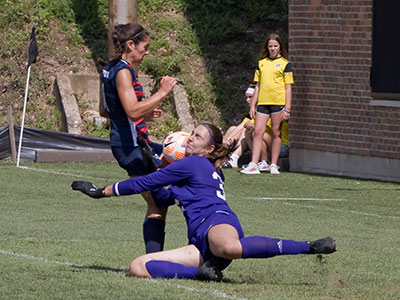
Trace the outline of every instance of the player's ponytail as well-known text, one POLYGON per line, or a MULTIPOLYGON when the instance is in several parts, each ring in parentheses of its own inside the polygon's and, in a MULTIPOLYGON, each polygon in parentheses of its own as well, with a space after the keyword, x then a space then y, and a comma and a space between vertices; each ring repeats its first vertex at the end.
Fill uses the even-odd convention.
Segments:
POLYGON ((223 137, 222 133, 220 129, 214 125, 210 123, 203 123, 202 125, 206 127, 209 133, 210 137, 210 143, 216 147, 213 152, 206 155, 210 162, 214 164, 214 167, 218 170, 220 169, 222 164, 228 160, 229 160, 231 154, 235 149, 237 141, 235 140, 229 144, 223 142, 223 137))

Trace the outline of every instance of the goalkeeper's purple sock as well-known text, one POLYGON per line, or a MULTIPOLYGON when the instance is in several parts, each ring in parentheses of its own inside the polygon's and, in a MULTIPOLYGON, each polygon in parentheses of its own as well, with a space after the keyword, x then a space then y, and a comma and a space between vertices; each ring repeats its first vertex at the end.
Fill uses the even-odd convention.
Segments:
POLYGON ((197 279, 198 267, 191 266, 187 266, 180 264, 167 261, 151 260, 145 264, 146 269, 153 278, 166 278, 189 279, 197 279))
POLYGON ((260 236, 251 236, 240 239, 242 247, 242 258, 266 258, 275 256, 280 255, 286 255, 305 254, 309 253, 310 249, 307 242, 290 240, 285 240, 279 239, 260 236))

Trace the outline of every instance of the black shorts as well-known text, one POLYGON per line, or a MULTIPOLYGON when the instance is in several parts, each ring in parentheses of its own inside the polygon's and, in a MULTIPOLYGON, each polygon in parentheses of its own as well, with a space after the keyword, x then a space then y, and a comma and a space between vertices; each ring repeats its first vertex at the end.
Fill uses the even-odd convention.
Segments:
POLYGON ((285 107, 286 106, 270 105, 258 105, 256 111, 258 113, 262 114, 269 115, 281 112, 285 107))

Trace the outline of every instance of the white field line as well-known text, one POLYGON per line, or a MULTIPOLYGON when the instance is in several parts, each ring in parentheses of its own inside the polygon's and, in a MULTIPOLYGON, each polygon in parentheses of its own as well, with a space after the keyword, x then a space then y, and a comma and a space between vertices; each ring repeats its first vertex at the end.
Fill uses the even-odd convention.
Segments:
POLYGON ((236 197, 238 198, 256 200, 262 200, 281 201, 340 201, 347 201, 344 199, 326 198, 288 198, 284 197, 280 198, 274 197, 236 197))
MULTIPOLYGON (((58 239, 40 239, 33 237, 26 237, 24 238, 0 238, 0 241, 29 241, 46 242, 63 243, 88 242, 87 240, 73 239, 68 240, 58 239)), ((96 239, 96 242, 109 242, 106 240, 100 240, 96 239)))
POLYGON ((12 251, 4 250, 0 250, 0 254, 8 255, 25 258, 30 260, 34 260, 52 264, 62 265, 66 266, 82 268, 84 267, 83 265, 75 264, 67 262, 61 262, 53 260, 49 260, 45 258, 37 257, 31 255, 25 254, 16 253, 12 251))
POLYGON ((32 168, 24 166, 20 166, 17 168, 25 169, 31 171, 35 171, 45 173, 60 175, 67 176, 82 178, 90 179, 103 180, 110 180, 110 178, 104 178, 88 176, 78 174, 63 172, 59 171, 51 170, 36 168, 32 168))
MULTIPOLYGON (((225 293, 217 290, 212 290, 195 288, 173 283, 166 280, 144 279, 140 279, 144 281, 152 283, 152 284, 161 285, 178 289, 183 289, 187 291, 192 292, 203 294, 207 294, 219 298, 237 300, 247 300, 247 298, 239 298, 225 293)), ((13 256, 42 262, 52 264, 62 265, 72 267, 85 269, 85 266, 77 264, 66 262, 62 262, 34 256, 26 254, 16 253, 12 251, 4 250, 0 250, 0 254, 13 256)), ((107 273, 111 273, 120 276, 124 276, 123 272, 119 272, 110 270, 98 269, 91 269, 100 272, 107 273)))
POLYGON ((370 217, 374 217, 386 219, 400 219, 400 217, 398 216, 388 216, 371 213, 362 212, 353 210, 347 210, 331 208, 318 206, 308 205, 297 204, 295 203, 283 202, 284 205, 294 206, 298 206, 298 207, 315 209, 331 211, 337 212, 346 213, 364 216, 370 217))
MULTIPOLYGON (((290 202, 284 202, 281 204, 292 206, 297 206, 307 208, 317 209, 324 210, 346 213, 358 215, 370 217, 374 217, 386 219, 400 219, 400 216, 388 216, 371 213, 362 212, 353 210, 349 210, 337 209, 325 207, 299 204, 290 202)), ((282 201, 339 201, 337 202, 344 201, 348 201, 344 199, 317 198, 284 198, 262 197, 235 197, 238 198, 255 200, 259 200, 282 201)))

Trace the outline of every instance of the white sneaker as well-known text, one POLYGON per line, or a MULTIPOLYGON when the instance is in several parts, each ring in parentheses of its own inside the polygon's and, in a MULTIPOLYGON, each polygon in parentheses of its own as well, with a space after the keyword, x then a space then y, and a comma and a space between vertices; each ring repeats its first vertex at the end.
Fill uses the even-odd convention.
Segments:
POLYGON ((262 161, 258 163, 258 167, 260 172, 268 172, 270 171, 270 167, 266 161, 262 161))
POLYGON ((237 160, 235 160, 231 158, 230 158, 228 162, 229 162, 233 169, 234 168, 238 168, 237 160))
POLYGON ((238 167, 237 163, 235 163, 231 160, 230 160, 226 162, 221 165, 222 168, 238 168, 238 167))
POLYGON ((279 168, 280 167, 275 164, 271 164, 270 167, 270 173, 273 174, 280 174, 279 170, 278 170, 279 168))
POLYGON ((258 165, 256 163, 252 162, 250 162, 246 168, 240 171, 241 174, 260 174, 260 172, 258 168, 258 165))

